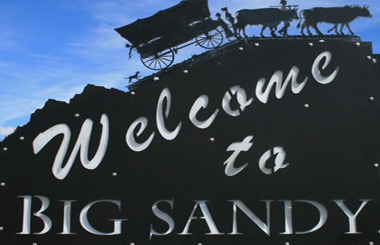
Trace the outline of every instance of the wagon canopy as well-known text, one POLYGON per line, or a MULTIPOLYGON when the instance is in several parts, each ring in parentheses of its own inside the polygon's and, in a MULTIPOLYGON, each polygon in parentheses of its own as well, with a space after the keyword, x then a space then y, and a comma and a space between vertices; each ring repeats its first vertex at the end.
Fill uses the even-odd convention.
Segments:
POLYGON ((164 36, 169 36, 176 37, 180 36, 185 27, 185 33, 190 24, 194 22, 203 20, 211 16, 208 6, 208 0, 183 0, 178 4, 170 8, 158 12, 152 16, 144 19, 140 19, 128 25, 115 29, 122 37, 126 39, 136 47, 143 43, 148 43, 150 40, 164 36))

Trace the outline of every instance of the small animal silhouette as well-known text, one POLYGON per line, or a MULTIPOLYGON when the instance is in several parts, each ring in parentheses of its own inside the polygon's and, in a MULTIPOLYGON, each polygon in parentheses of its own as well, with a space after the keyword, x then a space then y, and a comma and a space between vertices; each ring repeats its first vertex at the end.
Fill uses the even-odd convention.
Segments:
POLYGON ((140 75, 139 76, 140 72, 141 71, 137 71, 135 74, 135 75, 130 76, 127 78, 124 79, 129 79, 129 84, 131 84, 133 79, 137 79, 135 80, 139 79, 140 75))

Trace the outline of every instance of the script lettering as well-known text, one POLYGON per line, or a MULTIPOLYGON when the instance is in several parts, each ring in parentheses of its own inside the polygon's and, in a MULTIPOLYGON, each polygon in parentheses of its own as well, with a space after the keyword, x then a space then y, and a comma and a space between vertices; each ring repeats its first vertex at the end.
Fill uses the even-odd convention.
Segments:
POLYGON ((62 180, 67 176, 80 150, 80 159, 82 164, 86 169, 93 170, 100 164, 106 154, 109 137, 109 121, 107 115, 103 114, 100 121, 103 126, 99 145, 96 153, 92 160, 88 160, 88 151, 90 138, 92 130, 93 122, 92 120, 88 119, 83 123, 81 130, 75 145, 65 166, 62 165, 67 152, 71 136, 71 129, 65 124, 60 124, 52 127, 44 132, 39 134, 33 141, 33 148, 34 154, 38 154, 52 139, 61 134, 65 135, 54 160, 52 171, 56 178, 62 180))

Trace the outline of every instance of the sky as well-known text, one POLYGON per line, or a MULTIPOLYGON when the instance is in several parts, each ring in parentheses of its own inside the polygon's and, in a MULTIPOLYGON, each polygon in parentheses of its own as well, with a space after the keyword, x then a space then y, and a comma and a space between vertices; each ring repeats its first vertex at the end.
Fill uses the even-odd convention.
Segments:
MULTIPOLYGON (((81 93, 86 85, 90 84, 127 91, 126 86, 128 82, 125 78, 140 70, 142 78, 153 73, 142 65, 139 54, 133 52, 133 57, 129 60, 128 49, 124 47, 127 42, 114 29, 131 23, 140 18, 146 18, 161 10, 177 5, 181 0, 147 0, 143 1, 129 0, 61 0, 57 1, 47 0, 0 0, 0 140, 14 131, 15 127, 27 124, 32 113, 36 110, 42 108, 48 99, 53 99, 67 102, 76 94, 81 93)), ((365 41, 373 41, 373 49, 375 54, 380 54, 380 0, 328 0, 315 1, 287 0, 290 5, 299 5, 299 10, 317 7, 332 7, 356 4, 361 6, 368 5, 373 18, 369 19, 360 18, 352 22, 351 27, 353 31, 365 41)), ((221 7, 227 7, 232 14, 241 9, 249 9, 264 8, 279 4, 280 0, 209 0, 209 7, 214 20, 216 13, 221 12, 221 7)), ((194 54, 200 54, 206 50, 190 46, 179 51, 174 62, 178 63, 189 58, 194 54)), ((290 30, 290 34, 298 35, 300 31, 295 28, 298 22, 294 21, 290 30)), ((248 27, 249 33, 258 35, 259 27, 248 27)), ((321 30, 325 30, 332 25, 321 25, 321 30)))

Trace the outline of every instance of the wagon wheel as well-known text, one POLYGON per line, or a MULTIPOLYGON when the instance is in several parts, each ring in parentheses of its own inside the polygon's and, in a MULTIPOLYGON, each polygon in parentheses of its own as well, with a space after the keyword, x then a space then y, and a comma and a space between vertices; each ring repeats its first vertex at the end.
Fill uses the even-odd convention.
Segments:
POLYGON ((208 49, 212 49, 218 47, 222 44, 223 40, 223 36, 222 32, 216 29, 210 31, 206 34, 203 34, 195 38, 198 45, 204 48, 208 49))
POLYGON ((168 67, 173 63, 175 54, 174 55, 174 51, 171 49, 167 50, 169 51, 163 52, 158 52, 157 54, 150 56, 146 58, 141 57, 141 62, 142 60, 143 65, 152 70, 161 70, 168 67))

